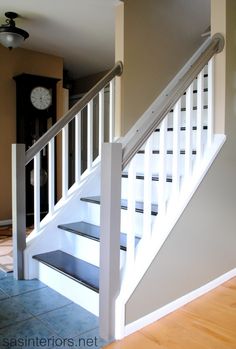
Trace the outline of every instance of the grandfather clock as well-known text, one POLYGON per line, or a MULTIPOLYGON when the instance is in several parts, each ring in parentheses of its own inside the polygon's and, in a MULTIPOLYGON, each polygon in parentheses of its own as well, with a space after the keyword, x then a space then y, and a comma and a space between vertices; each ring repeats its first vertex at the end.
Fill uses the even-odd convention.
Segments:
MULTIPOLYGON (((16 137, 17 143, 24 143, 27 151, 56 121, 56 85, 59 79, 23 73, 14 77, 16 84, 16 122, 17 132, 16 137)), ((41 151, 40 162, 41 160, 40 185, 40 213, 41 219, 47 214, 48 210, 48 152, 47 147, 41 151)), ((33 224, 34 220, 33 211, 34 213, 34 198, 33 193, 34 189, 33 174, 33 162, 32 162, 26 166, 26 220, 27 226, 33 224)))

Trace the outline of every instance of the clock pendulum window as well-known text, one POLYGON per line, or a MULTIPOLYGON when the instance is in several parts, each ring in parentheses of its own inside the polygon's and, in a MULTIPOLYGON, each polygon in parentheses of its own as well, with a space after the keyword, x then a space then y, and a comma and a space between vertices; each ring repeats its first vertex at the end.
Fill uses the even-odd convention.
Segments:
MULTIPOLYGON (((14 77, 16 84, 16 126, 17 130, 16 139, 17 143, 22 143, 26 145, 26 150, 34 144, 56 121, 56 85, 59 79, 23 73, 14 77)), ((47 146, 41 151, 40 160, 40 213, 41 219, 47 214, 48 210, 48 155, 47 146)), ((26 167, 26 222, 27 226, 33 225, 34 221, 34 177, 33 160, 26 167)), ((55 179, 55 186, 56 184, 56 177, 55 179)))

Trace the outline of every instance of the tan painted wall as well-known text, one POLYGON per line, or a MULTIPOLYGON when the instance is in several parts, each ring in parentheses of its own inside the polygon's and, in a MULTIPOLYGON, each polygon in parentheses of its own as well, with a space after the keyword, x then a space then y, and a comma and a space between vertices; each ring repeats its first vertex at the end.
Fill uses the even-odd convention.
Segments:
MULTIPOLYGON (((122 100, 121 121, 121 134, 125 134, 134 123, 151 104, 177 72, 190 57, 199 46, 202 41, 200 34, 204 32, 210 21, 209 0, 180 0, 176 1, 170 0, 161 1, 153 0, 124 0, 124 72, 122 80, 122 87, 121 96, 122 100)), ((119 44, 122 37, 122 33, 116 37, 119 44)), ((120 54, 116 52, 116 58, 120 54)))
MULTIPOLYGON (((16 75, 24 72, 25 73, 54 77, 62 79, 63 73, 63 62, 62 58, 19 48, 10 51, 2 46, 0 46, 0 165, 0 221, 3 220, 11 219, 11 144, 16 141, 16 103, 15 82, 12 78, 16 75)), ((57 89, 58 95, 58 118, 61 114, 62 108, 61 102, 62 88, 62 83, 60 82, 57 89)))
POLYGON ((193 290, 236 267, 236 255, 235 251, 236 241, 236 223, 235 219, 236 205, 236 187, 235 183, 236 173, 236 110, 235 106, 236 94, 236 85, 235 81, 236 71, 236 43, 235 39, 236 25, 236 0, 212 0, 213 13, 220 14, 214 22, 214 30, 218 31, 224 27, 224 14, 226 14, 226 50, 225 54, 226 64, 225 76, 226 86, 225 95, 226 103, 222 110, 221 118, 225 120, 225 127, 227 138, 226 143, 192 199, 149 269, 128 302, 126 309, 126 323, 130 323, 193 290))

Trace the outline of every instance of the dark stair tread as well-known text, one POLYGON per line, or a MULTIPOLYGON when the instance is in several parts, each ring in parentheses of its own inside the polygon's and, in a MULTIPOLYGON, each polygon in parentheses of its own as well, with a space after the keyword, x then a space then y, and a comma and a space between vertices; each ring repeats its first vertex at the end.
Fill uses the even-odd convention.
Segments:
MULTIPOLYGON (((186 131, 186 127, 185 126, 181 126, 183 127, 180 127, 180 131, 186 131)), ((173 132, 174 128, 173 130, 173 127, 168 127, 167 130, 169 132, 173 132)), ((206 126, 205 124, 203 127, 203 130, 207 130, 208 128, 207 124, 206 126)), ((197 126, 193 126, 192 129, 194 131, 198 130, 197 129, 197 126)), ((154 131, 156 132, 160 132, 160 128, 159 128, 154 131)))
MULTIPOLYGON (((82 197, 81 200, 82 201, 88 202, 96 204, 100 204, 100 196, 95 196, 91 197, 82 197)), ((139 213, 143 213, 143 202, 137 201, 136 200, 135 207, 135 211, 139 213)), ((152 204, 151 210, 151 214, 153 215, 157 215, 158 213, 158 205, 154 204, 152 204)), ((127 210, 127 200, 125 199, 121 199, 121 208, 125 210, 127 210)))
MULTIPOLYGON (((171 155, 173 154, 173 150, 167 150, 166 153, 167 155, 171 155)), ((145 150, 140 150, 136 153, 139 154, 145 154, 145 150)), ((153 150, 152 153, 155 154, 160 154, 160 151, 158 150, 153 150)), ((180 155, 185 155, 185 150, 180 150, 180 155)), ((196 155, 197 151, 196 153, 196 150, 192 150, 192 155, 196 155)))
POLYGON ((76 281, 89 288, 96 292, 99 292, 99 268, 91 264, 77 258, 71 255, 60 250, 57 250, 49 252, 40 254, 33 256, 33 258, 54 269, 76 281))
MULTIPOLYGON (((136 179, 139 179, 144 180, 144 174, 140 173, 136 173, 136 179)), ((159 175, 157 174, 153 174, 152 177, 152 181, 159 181, 159 175)), ((166 182, 172 182, 172 176, 166 176, 166 182)), ((123 178, 128 178, 128 172, 123 172, 122 175, 123 178)))
MULTIPOLYGON (((59 225, 58 228, 62 229, 81 236, 89 238, 96 241, 100 241, 100 227, 86 222, 80 221, 82 222, 77 222, 59 225)), ((126 251, 127 247, 126 234, 122 233, 120 233, 120 249, 124 251, 126 251)), ((137 245, 141 238, 135 237, 135 241, 136 245, 137 245)))

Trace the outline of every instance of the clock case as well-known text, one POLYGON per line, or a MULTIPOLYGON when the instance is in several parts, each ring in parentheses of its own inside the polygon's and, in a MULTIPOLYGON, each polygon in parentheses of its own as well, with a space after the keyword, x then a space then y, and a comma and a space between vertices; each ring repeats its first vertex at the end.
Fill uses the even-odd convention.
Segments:
MULTIPOLYGON (((56 122, 57 108, 56 86, 59 79, 23 73, 14 77, 16 84, 16 139, 17 143, 21 143, 26 145, 26 151, 30 147, 56 122), (43 110, 39 110, 32 105, 30 97, 32 91, 36 86, 41 86, 50 90, 52 98, 52 102, 48 108, 43 110)), ((41 153, 40 192, 40 211, 41 219, 47 214, 48 210, 48 151, 47 146, 41 153)), ((26 223, 28 227, 34 223, 34 194, 33 171, 33 161, 26 166, 26 223)))

